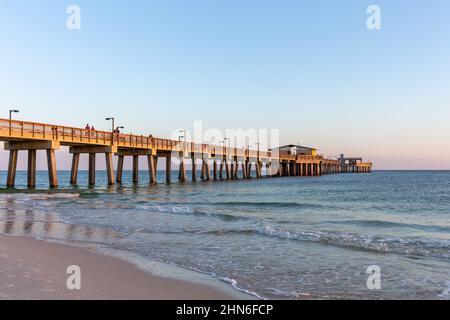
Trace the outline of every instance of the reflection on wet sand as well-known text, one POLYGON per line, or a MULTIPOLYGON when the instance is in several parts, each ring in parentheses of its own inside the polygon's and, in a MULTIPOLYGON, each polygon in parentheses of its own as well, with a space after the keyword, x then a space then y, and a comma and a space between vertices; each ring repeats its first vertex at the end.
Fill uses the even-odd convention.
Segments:
POLYGON ((26 217, 25 221, 23 225, 23 230, 24 234, 29 235, 31 232, 32 234, 32 230, 34 223, 34 214, 33 210, 27 209, 26 212, 26 217))
MULTIPOLYGON (((101 243, 110 243, 118 239, 120 236, 116 231, 97 229, 86 226, 78 226, 73 224, 69 224, 59 220, 55 214, 47 212, 42 212, 31 209, 15 209, 13 206, 9 208, 0 208, 0 232, 10 235, 21 236, 28 236, 40 238, 53 239, 72 241, 85 241, 101 243)), ((7 204, 12 204, 13 202, 7 200, 7 204)))

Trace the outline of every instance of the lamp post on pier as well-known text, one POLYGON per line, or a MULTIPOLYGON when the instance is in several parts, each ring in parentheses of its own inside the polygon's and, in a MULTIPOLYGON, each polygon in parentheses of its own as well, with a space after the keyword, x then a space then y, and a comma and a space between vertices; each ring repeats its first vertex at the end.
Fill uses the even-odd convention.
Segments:
POLYGON ((257 142, 254 144, 257 145, 257 153, 259 159, 260 148, 260 144, 261 143, 257 142))
POLYGON ((104 119, 107 121, 112 121, 111 138, 111 145, 115 144, 114 143, 114 139, 115 119, 114 117, 108 117, 104 119))
POLYGON ((184 137, 184 141, 186 141, 187 134, 187 130, 183 129, 179 130, 180 133, 183 133, 183 136, 180 137, 184 137))
MULTIPOLYGON (((224 138, 224 144, 225 146, 225 141, 228 141, 228 149, 230 149, 230 140, 232 139, 228 138, 224 138)), ((227 158, 229 156, 228 151, 229 150, 225 149, 226 153, 227 158)))
POLYGON ((12 113, 19 113, 19 110, 17 109, 10 109, 9 112, 9 135, 13 134, 12 133, 12 113))

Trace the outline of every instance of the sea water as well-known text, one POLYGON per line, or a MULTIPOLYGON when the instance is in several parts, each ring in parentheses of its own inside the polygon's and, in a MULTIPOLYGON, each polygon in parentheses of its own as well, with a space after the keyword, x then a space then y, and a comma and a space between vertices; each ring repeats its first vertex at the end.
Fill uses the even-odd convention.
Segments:
MULTIPOLYGON (((174 182, 170 185, 164 184, 164 172, 158 172, 159 185, 149 185, 147 172, 140 172, 140 184, 132 184, 132 173, 125 170, 122 185, 107 187, 105 172, 97 172, 97 187, 87 188, 87 172, 79 171, 79 187, 69 186, 70 171, 58 172, 60 186, 57 191, 48 190, 47 172, 38 172, 36 191, 26 191, 26 172, 17 172, 16 189, 0 189, 0 233, 21 235, 101 247, 148 259, 152 259, 199 272, 229 284, 235 288, 262 298, 281 299, 449 299, 450 279, 450 171, 375 171, 371 174, 344 174, 315 177, 292 177, 223 181, 174 182), (370 266, 379 266, 380 288, 374 289, 367 285, 370 266)), ((6 173, 2 171, 0 182, 4 186, 6 173)))

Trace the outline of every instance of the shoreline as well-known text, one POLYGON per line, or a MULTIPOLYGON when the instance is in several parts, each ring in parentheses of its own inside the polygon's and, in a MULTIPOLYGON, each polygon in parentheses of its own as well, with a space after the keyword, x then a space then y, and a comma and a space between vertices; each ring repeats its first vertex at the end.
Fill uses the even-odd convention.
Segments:
POLYGON ((106 255, 93 247, 83 247, 26 237, 0 234, 0 299, 46 299, 55 300, 76 299, 99 300, 106 299, 170 300, 191 299, 196 300, 251 299, 251 296, 223 287, 211 280, 210 283, 199 283, 170 277, 170 272, 166 272, 167 276, 156 275, 116 256, 106 255), (68 290, 66 284, 67 280, 71 275, 65 272, 70 265, 76 265, 80 267, 81 275, 81 290, 68 290))

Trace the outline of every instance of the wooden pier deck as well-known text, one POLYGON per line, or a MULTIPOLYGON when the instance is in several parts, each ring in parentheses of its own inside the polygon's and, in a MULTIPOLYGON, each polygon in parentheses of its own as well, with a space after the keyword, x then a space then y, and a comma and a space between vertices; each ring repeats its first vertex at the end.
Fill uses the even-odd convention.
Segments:
POLYGON ((47 155, 49 182, 50 187, 58 187, 58 181, 56 169, 55 151, 59 150, 61 146, 68 146, 72 155, 71 184, 77 184, 77 180, 80 154, 89 154, 89 185, 95 185, 95 162, 97 154, 104 154, 105 158, 109 185, 122 182, 123 165, 125 156, 133 156, 133 182, 139 182, 138 156, 147 156, 150 183, 156 183, 156 171, 158 159, 165 158, 166 166, 166 183, 172 182, 171 172, 172 158, 180 159, 178 179, 182 181, 187 180, 185 162, 190 160, 193 168, 191 180, 197 180, 197 162, 201 162, 201 174, 200 179, 207 180, 250 178, 253 171, 257 179, 262 177, 262 167, 266 167, 267 176, 319 176, 323 174, 331 174, 343 172, 371 172, 372 163, 358 163, 358 170, 344 171, 339 160, 327 159, 320 155, 295 155, 287 153, 258 150, 260 151, 207 144, 199 144, 174 140, 137 135, 90 130, 65 126, 5 119, 0 119, 0 141, 4 141, 4 149, 10 151, 8 170, 7 187, 14 187, 18 155, 19 151, 28 151, 28 175, 27 184, 29 188, 34 188, 36 184, 36 150, 45 150, 47 155), (113 155, 118 156, 118 165, 115 173, 113 168, 113 155), (210 166, 212 162, 212 176, 210 166))

